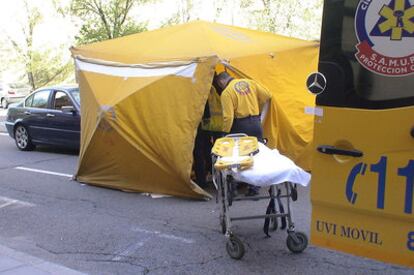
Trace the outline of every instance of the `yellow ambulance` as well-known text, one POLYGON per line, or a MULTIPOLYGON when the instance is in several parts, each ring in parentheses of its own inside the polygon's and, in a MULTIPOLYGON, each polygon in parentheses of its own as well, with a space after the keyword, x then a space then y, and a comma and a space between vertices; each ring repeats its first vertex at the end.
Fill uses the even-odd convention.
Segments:
POLYGON ((311 238, 313 244, 354 254, 414 268, 414 0, 325 0, 318 72, 310 75, 307 81, 308 89, 316 95, 314 142, 311 191, 312 211, 311 238))

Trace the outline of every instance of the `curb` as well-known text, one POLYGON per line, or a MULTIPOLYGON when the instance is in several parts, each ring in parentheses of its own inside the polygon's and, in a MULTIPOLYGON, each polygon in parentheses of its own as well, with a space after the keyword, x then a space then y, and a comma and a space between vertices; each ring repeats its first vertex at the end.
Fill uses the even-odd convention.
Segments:
POLYGON ((39 258, 34 257, 29 255, 12 249, 4 246, 0 245, 0 273, 15 274, 49 274, 72 275, 81 275, 86 274, 75 270, 68 268, 64 266, 45 261, 39 258))

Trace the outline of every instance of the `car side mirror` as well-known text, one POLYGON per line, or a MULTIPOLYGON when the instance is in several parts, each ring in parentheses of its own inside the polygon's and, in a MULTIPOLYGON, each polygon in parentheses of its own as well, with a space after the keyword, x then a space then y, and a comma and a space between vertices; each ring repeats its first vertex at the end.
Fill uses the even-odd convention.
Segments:
POLYGON ((75 110, 74 106, 62 106, 61 109, 63 113, 70 113, 74 115, 76 114, 76 108, 75 110))

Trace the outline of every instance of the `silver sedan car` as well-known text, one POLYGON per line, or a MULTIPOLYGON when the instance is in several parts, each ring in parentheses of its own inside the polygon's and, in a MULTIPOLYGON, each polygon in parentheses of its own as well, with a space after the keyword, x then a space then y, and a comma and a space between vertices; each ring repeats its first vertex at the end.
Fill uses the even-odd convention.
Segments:
POLYGON ((20 102, 22 100, 31 92, 31 89, 29 85, 18 83, 0 83, 0 99, 1 107, 5 109, 7 108, 9 104, 14 103, 20 102))

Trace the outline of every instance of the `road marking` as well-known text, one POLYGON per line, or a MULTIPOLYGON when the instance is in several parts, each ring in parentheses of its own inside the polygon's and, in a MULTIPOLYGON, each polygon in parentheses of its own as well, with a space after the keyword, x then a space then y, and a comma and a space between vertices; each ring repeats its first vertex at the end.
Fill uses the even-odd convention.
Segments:
POLYGON ((20 167, 15 167, 15 169, 27 171, 31 172, 47 174, 52 175, 64 177, 67 177, 71 178, 74 176, 70 174, 59 173, 51 171, 36 169, 29 168, 25 167, 22 167, 18 166, 20 167))
POLYGON ((22 201, 16 199, 12 199, 7 197, 0 196, 0 209, 13 205, 25 207, 31 207, 35 206, 34 204, 22 201))
POLYGON ((133 253, 145 244, 145 242, 150 238, 147 238, 142 241, 136 243, 129 246, 124 250, 120 251, 122 252, 115 253, 118 254, 110 260, 114 261, 119 261, 124 257, 126 257, 132 254, 133 253))
POLYGON ((6 133, 0 133, 0 136, 10 136, 6 133))
POLYGON ((195 241, 192 239, 185 238, 169 234, 162 233, 158 231, 153 231, 147 230, 140 228, 133 228, 132 231, 137 232, 155 235, 161 238, 178 241, 183 243, 190 244, 194 243, 195 241))
MULTIPOLYGON (((181 237, 169 234, 162 233, 158 231, 153 231, 140 228, 133 228, 132 231, 134 232, 138 232, 147 234, 152 235, 156 235, 157 237, 172 240, 181 242, 186 244, 190 244, 194 243, 194 240, 181 237)), ((132 254, 143 246, 150 238, 151 237, 147 237, 142 240, 136 243, 134 243, 130 245, 125 249, 121 251, 116 253, 117 255, 110 260, 114 261, 118 261, 122 260, 123 257, 127 257, 132 254)))

